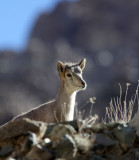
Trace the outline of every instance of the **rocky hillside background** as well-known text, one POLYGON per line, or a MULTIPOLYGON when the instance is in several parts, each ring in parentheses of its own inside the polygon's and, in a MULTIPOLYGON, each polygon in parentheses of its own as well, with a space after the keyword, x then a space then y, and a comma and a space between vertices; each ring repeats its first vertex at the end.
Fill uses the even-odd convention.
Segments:
MULTIPOLYGON (((17 53, 10 51, 1 51, 0 54, 0 125, 11 119, 14 116, 31 108, 54 98, 57 94, 59 81, 56 69, 56 64, 58 60, 65 61, 79 61, 81 58, 86 57, 87 63, 83 76, 88 85, 87 90, 79 93, 77 99, 78 106, 82 106, 91 97, 96 97, 97 99, 93 109, 93 113, 97 113, 100 117, 100 118, 104 116, 105 108, 109 103, 111 97, 119 95, 118 81, 125 86, 126 81, 132 83, 130 89, 128 98, 132 96, 135 91, 136 84, 139 77, 139 22, 138 18, 139 12, 139 1, 137 0, 132 1, 128 0, 117 1, 105 0, 101 1, 93 0, 82 0, 75 2, 61 2, 52 13, 42 13, 38 18, 31 33, 28 43, 28 47, 21 53, 17 53)), ((83 109, 89 110, 90 104, 83 109)))

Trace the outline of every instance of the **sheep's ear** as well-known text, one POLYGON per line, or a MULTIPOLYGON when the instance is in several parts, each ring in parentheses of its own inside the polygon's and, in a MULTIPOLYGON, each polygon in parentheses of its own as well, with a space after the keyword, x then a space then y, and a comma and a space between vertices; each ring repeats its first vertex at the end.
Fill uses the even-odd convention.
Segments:
POLYGON ((58 60, 57 66, 58 72, 61 79, 64 80, 65 78, 65 67, 63 63, 59 61, 58 60))
POLYGON ((79 65, 82 70, 85 68, 86 60, 84 57, 80 62, 79 65))

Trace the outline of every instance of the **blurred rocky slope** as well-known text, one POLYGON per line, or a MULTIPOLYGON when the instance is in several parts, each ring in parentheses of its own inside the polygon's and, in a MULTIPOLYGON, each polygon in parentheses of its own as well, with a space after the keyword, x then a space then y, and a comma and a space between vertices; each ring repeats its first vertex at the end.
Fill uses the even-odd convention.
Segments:
POLYGON ((28 119, 24 119, 22 120, 15 120, 8 123, 1 127, 0 128, 0 159, 3 160, 54 160, 62 159, 67 160, 113 160, 132 160, 139 159, 139 136, 137 131, 139 131, 138 121, 135 124, 136 127, 134 127, 134 122, 130 124, 122 124, 116 123, 110 124, 96 123, 88 125, 85 121, 77 120, 69 122, 65 122, 60 124, 48 124, 41 122, 36 121, 32 121, 28 119))
MULTIPOLYGON (((83 0, 75 2, 61 2, 52 13, 44 13, 39 16, 35 24, 28 43, 28 47, 21 54, 10 51, 4 51, 0 53, 0 125, 11 119, 15 115, 28 110, 32 107, 36 106, 49 100, 54 98, 58 90, 58 77, 56 69, 56 64, 58 60, 65 61, 79 61, 82 57, 87 57, 87 64, 83 76, 88 85, 87 90, 79 93, 77 98, 78 106, 84 104, 89 98, 94 96, 97 98, 96 103, 92 111, 100 116, 104 115, 105 106, 107 106, 111 97, 119 95, 118 82, 125 84, 126 82, 130 82, 133 84, 131 92, 129 95, 133 94, 136 83, 139 78, 139 44, 139 22, 138 18, 139 12, 139 1, 135 0, 134 1, 126 0, 118 1, 104 0, 102 1, 83 0)), ((83 109, 90 109, 87 106, 83 109)))

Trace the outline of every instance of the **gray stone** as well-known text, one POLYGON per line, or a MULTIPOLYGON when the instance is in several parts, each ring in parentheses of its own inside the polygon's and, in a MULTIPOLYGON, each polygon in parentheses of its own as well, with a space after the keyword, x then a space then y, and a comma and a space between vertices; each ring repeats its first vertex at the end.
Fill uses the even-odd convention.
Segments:
POLYGON ((99 134, 96 134, 96 138, 95 143, 96 143, 93 148, 93 149, 95 152, 96 153, 100 155, 112 155, 118 157, 123 153, 122 149, 121 149, 118 141, 112 139, 105 135, 101 133, 97 133, 99 134))
POLYGON ((22 146, 21 152, 25 152, 23 153, 29 152, 32 147, 33 146, 37 145, 38 141, 37 143, 37 139, 36 134, 32 133, 33 132, 28 132, 26 135, 26 137, 22 146))
POLYGON ((130 121, 129 124, 131 127, 135 127, 136 129, 136 133, 139 137, 139 110, 135 115, 130 121))
POLYGON ((99 133, 105 130, 106 128, 107 130, 107 126, 105 124, 101 123, 94 123, 92 126, 92 131, 96 133, 99 133))
POLYGON ((81 155, 80 156, 75 158, 75 160, 107 160, 101 156, 95 154, 91 152, 89 154, 85 154, 81 155))
POLYGON ((93 150, 96 154, 100 155, 104 154, 104 153, 106 149, 107 148, 100 144, 94 144, 93 146, 93 150))
POLYGON ((114 140, 113 140, 107 136, 101 133, 97 133, 96 136, 95 142, 99 144, 104 146, 105 147, 116 145, 118 142, 114 140))
POLYGON ((136 137, 135 130, 135 129, 125 124, 119 124, 114 130, 114 134, 116 137, 120 142, 120 143, 124 143, 128 146, 126 147, 131 147, 132 146, 134 142, 136 137))
POLYGON ((105 158, 106 156, 106 160, 117 160, 117 157, 110 155, 106 155, 105 158))
POLYGON ((77 133, 75 129, 70 125, 66 124, 65 125, 63 124, 58 124, 56 125, 49 125, 46 130, 43 138, 51 138, 52 140, 56 139, 58 139, 56 140, 61 139, 61 137, 65 135, 66 134, 75 135, 73 134, 77 133))
POLYGON ((59 123, 62 124, 66 124, 72 126, 77 132, 81 130, 87 126, 87 125, 84 120, 83 120, 77 119, 79 120, 68 121, 59 123))
POLYGON ((47 127, 45 123, 41 122, 35 121, 25 118, 26 119, 19 119, 11 121, 0 127, 0 141, 2 141, 6 139, 18 136, 22 134, 24 134, 28 132, 29 131, 31 131, 38 134, 39 137, 43 136, 43 134, 47 127))
POLYGON ((108 148, 106 151, 105 155, 111 155, 117 157, 121 156, 123 153, 122 149, 121 149, 119 144, 116 144, 116 145, 109 147, 108 148))
POLYGON ((55 126, 54 126, 51 131, 47 136, 49 138, 54 141, 58 141, 62 139, 61 138, 67 134, 71 135, 72 136, 77 132, 75 130, 72 126, 68 125, 59 124, 55 126))
POLYGON ((49 136, 53 129, 56 125, 57 124, 52 124, 52 123, 48 125, 43 137, 44 138, 50 137, 49 136))
POLYGON ((37 146, 34 146, 30 152, 25 156, 27 159, 28 160, 52 160, 53 159, 53 155, 52 154, 49 150, 45 148, 40 145, 35 145, 37 146))
POLYGON ((104 158, 98 155, 96 155, 92 154, 92 156, 91 154, 89 160, 106 160, 104 158))
POLYGON ((112 123, 106 123, 105 126, 106 126, 108 131, 111 131, 119 125, 119 123, 114 122, 112 123))
MULTIPOLYGON (((82 122, 77 124, 78 129, 74 127, 71 123, 65 122, 67 124, 51 124, 47 125, 43 123, 29 120, 30 119, 25 119, 18 121, 13 121, 7 124, 0 128, 0 133, 1 137, 2 141, 0 141, 0 159, 4 160, 5 157, 14 158, 20 160, 45 160, 45 159, 49 160, 53 159, 62 160, 66 160, 64 159, 70 160, 74 159, 76 160, 80 159, 81 160, 124 160, 139 159, 139 150, 134 148, 138 146, 138 139, 135 132, 135 129, 127 125, 119 124, 106 125, 106 124, 97 123, 93 126, 84 125, 82 122), (3 139, 2 137, 3 132, 3 139)), ((77 121, 73 121, 77 123, 77 121)))
POLYGON ((133 148, 126 153, 120 157, 119 156, 119 160, 139 160, 139 149, 137 148, 133 148))
POLYGON ((95 142, 91 139, 87 139, 89 138, 84 137, 80 134, 76 134, 74 137, 74 139, 76 143, 77 147, 80 152, 85 153, 89 151, 93 146, 93 142, 95 142))
POLYGON ((7 145, 3 146, 0 148, 0 157, 5 156, 13 152, 14 148, 12 145, 8 145, 6 146, 7 145))
POLYGON ((16 160, 16 159, 9 157, 7 158, 5 159, 7 160, 16 160))
POLYGON ((62 139, 58 145, 56 147, 56 157, 59 158, 72 159, 76 156, 77 150, 76 144, 73 139, 70 135, 66 134, 62 139))

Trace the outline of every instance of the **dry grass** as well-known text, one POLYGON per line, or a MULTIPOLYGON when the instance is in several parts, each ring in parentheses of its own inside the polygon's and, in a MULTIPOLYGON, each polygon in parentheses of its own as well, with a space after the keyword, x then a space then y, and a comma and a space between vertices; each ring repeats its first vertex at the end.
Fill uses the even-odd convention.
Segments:
POLYGON ((94 98, 89 98, 89 101, 88 101, 83 105, 80 107, 79 106, 79 111, 77 112, 76 119, 80 119, 83 120, 84 119, 87 124, 91 124, 95 123, 98 119, 98 115, 97 114, 93 115, 92 114, 93 106, 95 103, 96 97, 92 97, 94 98), (83 109, 88 103, 92 104, 90 106, 90 111, 88 117, 87 115, 85 119, 83 118, 85 113, 85 110, 80 111, 82 110, 80 109, 83 109))
POLYGON ((120 84, 119 83, 120 91, 120 96, 116 98, 112 98, 110 102, 110 106, 108 107, 106 107, 106 112, 105 119, 103 121, 104 123, 108 122, 111 123, 115 122, 122 123, 127 123, 131 120, 133 112, 133 109, 135 105, 135 104, 137 100, 138 110, 139 112, 139 92, 138 94, 139 90, 139 80, 138 83, 135 94, 133 95, 129 101, 128 103, 127 100, 127 96, 130 84, 128 82, 126 85, 126 92, 124 97, 124 101, 122 103, 122 88, 120 84))

